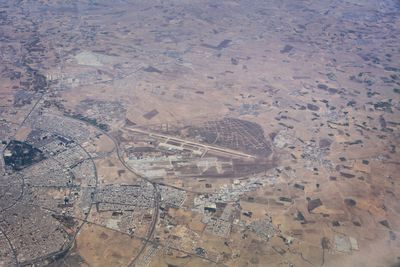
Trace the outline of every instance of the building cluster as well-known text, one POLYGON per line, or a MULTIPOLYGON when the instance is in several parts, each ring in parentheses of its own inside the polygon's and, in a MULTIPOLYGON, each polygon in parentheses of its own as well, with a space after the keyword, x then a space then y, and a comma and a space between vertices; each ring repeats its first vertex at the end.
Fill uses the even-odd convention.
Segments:
POLYGON ((0 229, 13 245, 19 265, 33 263, 43 257, 53 256, 66 250, 72 241, 73 235, 63 229, 74 227, 77 221, 71 216, 75 216, 83 219, 88 213, 96 192, 97 179, 95 169, 90 157, 82 147, 76 143, 74 134, 78 134, 82 140, 89 138, 88 131, 68 119, 63 120, 49 115, 38 119, 36 125, 41 129, 35 129, 28 135, 26 144, 21 142, 23 149, 32 147, 40 150, 43 155, 40 159, 21 166, 18 170, 7 169, 7 173, 2 176, 0 191, 1 198, 0 207, 1 216, 0 229), (67 137, 60 134, 67 134, 67 137))
POLYGON ((268 217, 262 219, 251 222, 248 228, 261 238, 267 241, 275 235, 277 231, 272 223, 272 218, 268 217))
POLYGON ((140 257, 135 265, 139 267, 144 267, 148 266, 155 255, 160 251, 160 247, 155 244, 148 246, 144 252, 140 257))
POLYGON ((96 204, 99 211, 132 211, 138 208, 149 208, 154 207, 154 190, 153 185, 146 183, 139 185, 108 185, 104 186, 98 190, 94 201, 96 204))
POLYGON ((25 179, 25 183, 31 186, 54 187, 66 187, 72 184, 72 177, 68 170, 59 165, 61 164, 53 159, 49 158, 29 167, 22 170, 22 174, 24 175, 25 179))
POLYGON ((11 206, 14 205, 18 198, 22 195, 23 191, 23 176, 19 173, 14 173, 10 175, 2 175, 0 178, 1 183, 0 190, 1 201, 0 202, 0 210, 6 209, 11 206))
MULTIPOLYGON (((237 214, 236 210, 237 211, 235 206, 231 205, 226 205, 222 212, 222 214, 218 217, 210 217, 205 220, 208 220, 205 230, 208 233, 218 236, 226 238, 229 237, 232 225, 232 222, 236 216, 237 214)), ((213 211, 209 212, 212 213, 213 211)))
POLYGON ((230 203, 236 202, 244 193, 256 190, 258 188, 263 184, 264 177, 259 177, 255 176, 243 181, 235 180, 232 185, 225 185, 221 187, 219 191, 213 194, 201 195, 194 198, 193 208, 192 210, 203 214, 202 222, 207 224, 206 231, 212 234, 223 237, 229 236, 232 223, 237 215, 237 208, 230 203), (224 207, 220 216, 215 216, 222 205, 224 207))
POLYGON ((95 187, 97 182, 95 169, 94 165, 92 161, 88 159, 80 161, 71 168, 71 172, 72 172, 76 183, 80 183, 82 187, 95 187))
POLYGON ((51 214, 35 206, 21 204, 17 204, 18 213, 17 213, 12 209, 8 209, 2 213, 2 220, 0 223, 1 229, 5 232, 12 243, 17 254, 16 256, 20 264, 25 263, 29 264, 30 261, 44 255, 54 253, 62 249, 69 242, 70 238, 68 234, 63 229, 59 222, 52 217, 51 214))
POLYGON ((265 176, 254 176, 244 180, 235 179, 231 185, 224 184, 218 191, 212 194, 200 195, 194 199, 194 206, 193 210, 202 213, 204 209, 208 206, 212 205, 216 203, 225 203, 238 201, 239 199, 244 193, 253 191, 257 189, 261 186, 268 182, 269 177, 265 176))
POLYGON ((90 132, 84 123, 77 121, 67 117, 63 117, 55 116, 47 114, 43 114, 42 116, 38 116, 36 120, 33 123, 35 128, 43 130, 48 132, 55 133, 65 136, 69 138, 73 138, 76 142, 81 143, 88 140, 90 136, 90 132))
POLYGON ((60 162, 62 165, 68 168, 72 168, 74 167, 84 160, 88 158, 87 154, 81 147, 76 145, 77 146, 72 146, 60 153, 59 153, 53 157, 56 161, 60 162))
POLYGON ((14 266, 18 265, 16 263, 12 249, 11 249, 7 239, 1 231, 0 232, 0 256, 1 254, 0 261, 0 266, 14 266))
POLYGON ((308 165, 314 166, 316 164, 320 164, 318 165, 324 166, 330 170, 333 170, 333 166, 331 162, 328 160, 326 160, 327 149, 326 147, 322 147, 318 144, 315 142, 309 142, 305 143, 302 143, 301 149, 303 152, 301 156, 301 157, 307 161, 308 165))
POLYGON ((166 186, 159 186, 160 188, 161 197, 162 205, 169 207, 178 208, 182 205, 186 198, 186 193, 185 191, 166 186))

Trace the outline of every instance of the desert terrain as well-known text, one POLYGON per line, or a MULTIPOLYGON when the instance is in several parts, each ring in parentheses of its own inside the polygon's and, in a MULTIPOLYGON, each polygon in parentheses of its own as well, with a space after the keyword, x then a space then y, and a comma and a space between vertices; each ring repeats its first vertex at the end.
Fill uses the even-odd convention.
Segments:
POLYGON ((41 266, 64 267, 74 266, 175 267, 191 266, 314 267, 400 267, 400 156, 399 152, 400 126, 400 2, 396 0, 277 1, 259 0, 184 1, 180 0, 80 0, 74 1, 2 0, 0 7, 0 266, 41 266))

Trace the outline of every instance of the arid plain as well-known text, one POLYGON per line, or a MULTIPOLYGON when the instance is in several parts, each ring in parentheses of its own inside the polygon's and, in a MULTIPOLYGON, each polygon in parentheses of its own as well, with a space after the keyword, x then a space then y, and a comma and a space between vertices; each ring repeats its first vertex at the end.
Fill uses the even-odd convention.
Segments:
POLYGON ((396 0, 279 1, 261 0, 181 1, 141 0, 17 1, 5 0, 0 2, 0 227, 0 266, 149 266, 153 267, 208 266, 400 267, 400 158, 398 149, 400 121, 400 3, 396 0))

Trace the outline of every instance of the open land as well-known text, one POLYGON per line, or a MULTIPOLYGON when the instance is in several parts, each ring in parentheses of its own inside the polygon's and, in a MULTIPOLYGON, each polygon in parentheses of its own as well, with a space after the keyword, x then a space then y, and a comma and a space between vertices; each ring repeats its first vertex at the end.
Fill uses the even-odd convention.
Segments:
POLYGON ((191 266, 392 267, 400 265, 400 157, 398 146, 400 138, 400 3, 396 0, 337 1, 251 0, 191 1, 132 0, 26 1, 3 0, 0 6, 0 266, 138 266, 191 266))

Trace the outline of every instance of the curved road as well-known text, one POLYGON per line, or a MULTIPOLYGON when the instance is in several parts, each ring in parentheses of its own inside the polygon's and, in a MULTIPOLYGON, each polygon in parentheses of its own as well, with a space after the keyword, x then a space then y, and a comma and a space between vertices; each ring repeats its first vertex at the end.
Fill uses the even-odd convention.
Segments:
POLYGON ((107 132, 94 125, 88 123, 68 116, 70 118, 84 123, 89 126, 94 127, 99 131, 111 139, 115 146, 118 159, 125 168, 136 176, 152 185, 154 189, 154 210, 152 220, 148 230, 147 235, 137 255, 129 262, 128 266, 130 267, 135 266, 135 263, 144 251, 151 238, 153 238, 156 226, 158 219, 161 196, 158 188, 158 184, 156 182, 152 181, 146 177, 145 177, 138 173, 127 164, 123 158, 120 148, 117 141, 114 137, 107 132))

